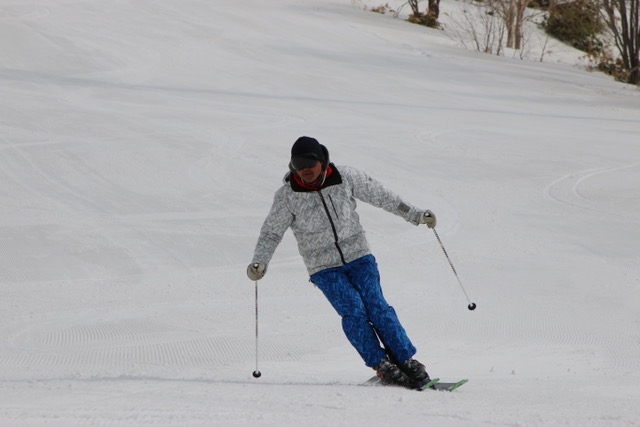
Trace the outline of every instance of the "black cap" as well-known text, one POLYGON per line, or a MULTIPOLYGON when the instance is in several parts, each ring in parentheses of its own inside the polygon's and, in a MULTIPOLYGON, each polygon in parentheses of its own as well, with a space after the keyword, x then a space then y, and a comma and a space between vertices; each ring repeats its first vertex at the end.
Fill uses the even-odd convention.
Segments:
POLYGON ((319 160, 324 162, 324 153, 321 144, 314 138, 306 136, 302 136, 296 140, 292 147, 291 152, 291 158, 300 157, 307 157, 311 158, 314 156, 319 160))

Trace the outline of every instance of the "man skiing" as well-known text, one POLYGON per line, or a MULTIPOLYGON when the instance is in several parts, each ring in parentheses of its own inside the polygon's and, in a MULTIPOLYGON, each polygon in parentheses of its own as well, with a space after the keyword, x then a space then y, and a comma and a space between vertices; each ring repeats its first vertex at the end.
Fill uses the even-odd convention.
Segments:
POLYGON ((423 364, 414 359, 416 349, 409 339, 394 310, 383 297, 378 268, 367 241, 356 210, 356 198, 399 216, 414 225, 425 224, 432 229, 436 224, 435 214, 428 210, 420 210, 405 202, 398 196, 364 173, 351 167, 330 164, 328 149, 313 138, 304 136, 296 140, 291 149, 290 170, 284 178, 284 185, 276 191, 272 207, 262 226, 252 261, 247 268, 247 276, 256 282, 266 274, 268 264, 287 229, 292 229, 311 281, 321 290, 340 316, 344 333, 368 366, 373 368, 384 383, 409 387, 417 387, 429 381, 429 376, 423 364))

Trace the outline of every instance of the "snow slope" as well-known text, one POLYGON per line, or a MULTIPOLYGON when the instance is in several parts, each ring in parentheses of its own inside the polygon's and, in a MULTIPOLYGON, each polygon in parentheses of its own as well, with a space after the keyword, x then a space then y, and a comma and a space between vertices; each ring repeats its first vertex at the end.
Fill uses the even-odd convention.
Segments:
POLYGON ((137 0, 4 0, 0 5, 0 426, 416 426, 547 425, 602 426, 640 425, 640 185, 640 91, 586 71, 567 61, 529 62, 462 51, 445 33, 366 11, 346 0, 268 1, 137 0), (290 145, 300 135, 314 136, 329 148, 333 161, 366 170, 412 203, 438 214, 438 231, 477 310, 472 313, 432 233, 361 203, 359 210, 381 270, 384 288, 432 375, 448 380, 466 377, 471 381, 454 394, 360 386, 372 375, 343 336, 338 316, 308 280, 291 234, 286 235, 260 285, 259 379, 255 379, 254 285, 244 276, 260 226, 287 166, 290 145))

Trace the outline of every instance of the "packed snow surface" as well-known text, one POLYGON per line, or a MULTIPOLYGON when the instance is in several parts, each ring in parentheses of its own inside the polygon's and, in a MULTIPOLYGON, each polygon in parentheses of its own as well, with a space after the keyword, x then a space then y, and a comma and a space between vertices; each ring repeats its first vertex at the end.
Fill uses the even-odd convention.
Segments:
MULTIPOLYGON (((462 49, 446 32, 410 24, 401 18, 364 11, 363 3, 344 0, 203 1, 199 0, 3 0, 0 13, 0 426, 308 426, 632 426, 640 420, 640 90, 578 66, 575 52, 557 45, 540 61, 482 54, 462 49), (432 231, 361 203, 358 208, 381 273, 386 297, 395 308, 431 375, 445 380, 470 379, 469 383, 454 393, 362 386, 372 374, 342 334, 340 319, 308 278, 291 233, 287 233, 259 286, 259 340, 256 360, 255 286, 245 275, 261 225, 287 167, 290 145, 301 135, 315 136, 329 149, 333 162, 363 169, 413 204, 437 213, 439 234, 476 310, 472 311, 432 231), (252 378, 257 361, 262 378, 252 378)), ((440 5, 445 25, 458 2, 448 0, 440 5)))

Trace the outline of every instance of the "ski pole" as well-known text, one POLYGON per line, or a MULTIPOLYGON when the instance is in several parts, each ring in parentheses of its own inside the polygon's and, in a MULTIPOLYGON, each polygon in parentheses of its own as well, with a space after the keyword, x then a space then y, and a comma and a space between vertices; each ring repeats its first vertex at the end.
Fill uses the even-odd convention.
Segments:
POLYGON ((258 294, 258 282, 256 279, 255 284, 255 369, 252 374, 254 378, 258 378, 262 375, 258 368, 258 355, 259 351, 258 340, 259 335, 258 334, 258 294))
POLYGON ((447 260, 457 280, 459 285, 463 292, 469 304, 468 307, 469 310, 475 310, 476 304, 471 301, 464 287, 448 254, 435 228, 432 228, 433 232, 440 245, 447 260))

